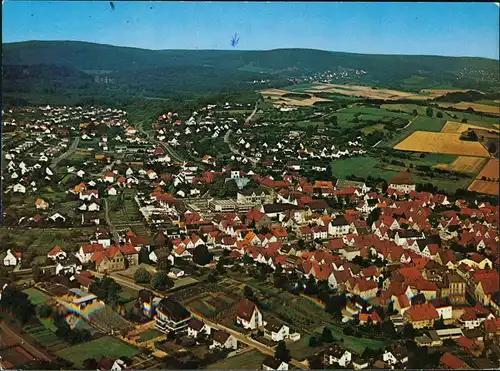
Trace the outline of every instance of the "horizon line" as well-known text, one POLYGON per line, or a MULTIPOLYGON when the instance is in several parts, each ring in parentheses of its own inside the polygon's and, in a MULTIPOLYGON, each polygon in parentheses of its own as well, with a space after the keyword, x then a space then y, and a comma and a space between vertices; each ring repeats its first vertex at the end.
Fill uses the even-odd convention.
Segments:
POLYGON ((353 52, 333 50, 319 49, 304 47, 292 47, 268 49, 200 49, 196 48, 192 49, 188 48, 182 49, 151 49, 137 46, 119 45, 104 43, 81 40, 25 40, 21 41, 2 42, 5 44, 15 44, 39 42, 43 43, 58 42, 65 42, 84 43, 98 45, 109 46, 119 48, 123 48, 136 49, 148 51, 213 51, 242 52, 265 52, 281 50, 311 50, 329 53, 338 53, 362 55, 383 56, 406 56, 435 57, 458 58, 474 58, 491 60, 496 61, 500 61, 500 55, 497 59, 493 58, 479 56, 459 55, 449 55, 427 54, 396 54, 374 53, 353 52))

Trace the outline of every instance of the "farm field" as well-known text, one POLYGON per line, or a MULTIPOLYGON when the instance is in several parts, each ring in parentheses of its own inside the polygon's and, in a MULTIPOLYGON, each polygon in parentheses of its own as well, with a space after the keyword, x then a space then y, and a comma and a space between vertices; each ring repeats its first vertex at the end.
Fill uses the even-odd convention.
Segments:
POLYGON ((411 129, 415 131, 423 131, 436 132, 440 132, 445 124, 445 120, 436 119, 428 117, 418 116, 420 117, 415 118, 415 119, 410 126, 411 129))
POLYGON ((499 166, 500 164, 498 159, 492 159, 488 161, 488 162, 477 176, 477 179, 481 179, 484 175, 484 177, 493 179, 498 182, 499 176, 499 166))
POLYGON ((430 94, 433 98, 438 97, 444 95, 448 93, 457 92, 464 92, 469 91, 466 89, 424 89, 420 92, 430 94))
POLYGON ((139 350, 110 336, 107 336, 88 342, 69 347, 56 352, 56 355, 73 363, 78 367, 82 367, 83 361, 88 358, 92 358, 99 359, 104 356, 113 357, 118 357, 123 356, 132 357, 138 354, 139 350))
POLYGON ((489 114, 500 115, 500 110, 498 106, 482 104, 480 103, 469 102, 449 103, 443 102, 445 103, 439 103, 439 106, 445 108, 452 107, 465 110, 469 108, 475 109, 474 110, 474 111, 487 113, 489 114))
POLYGON ((384 129, 384 124, 377 124, 373 125, 366 127, 360 130, 366 135, 372 133, 376 131, 379 131, 384 129))
POLYGON ((498 182, 488 181, 478 180, 474 180, 467 190, 471 191, 485 194, 494 195, 498 195, 499 193, 499 184, 498 182))
POLYGON ((458 172, 472 173, 477 174, 484 165, 487 159, 478 157, 458 156, 456 160, 451 163, 440 163, 436 165, 436 167, 445 170, 455 171, 458 172))
POLYGON ((209 365, 206 369, 219 370, 229 370, 233 369, 253 370, 251 369, 257 370, 262 368, 262 363, 267 356, 264 354, 254 350, 252 350, 236 356, 229 358, 224 359, 216 363, 209 365))
POLYGON ((326 92, 342 94, 346 95, 363 97, 375 99, 398 100, 396 99, 406 98, 420 100, 430 99, 430 96, 423 94, 418 94, 394 90, 373 88, 368 86, 350 85, 328 84, 319 84, 305 91, 308 92, 326 92))
MULTIPOLYGON (((480 126, 472 124, 455 122, 451 121, 447 121, 445 125, 443 127, 441 131, 441 132, 448 133, 453 133, 460 134, 466 131, 470 128, 475 129, 480 129, 484 130, 485 128, 484 126, 480 126)), ((500 130, 493 128, 488 128, 488 130, 492 130, 497 132, 500 130)))
POLYGON ((22 291, 28 295, 30 300, 34 305, 38 305, 46 302, 52 299, 52 298, 41 291, 35 288, 29 288, 27 289, 22 291))
POLYGON ((440 153, 446 154, 465 155, 484 157, 489 157, 488 151, 478 142, 461 141, 459 138, 461 134, 416 131, 393 148, 397 150, 421 152, 440 153))
POLYGON ((275 106, 281 105, 281 104, 304 107, 311 106, 318 102, 327 102, 331 100, 327 99, 321 98, 313 96, 311 98, 303 99, 284 98, 278 97, 275 102, 275 106))
POLYGON ((374 174, 374 176, 378 176, 387 180, 397 174, 397 171, 388 171, 378 168, 380 163, 378 159, 371 157, 354 157, 350 158, 336 160, 332 162, 332 175, 341 179, 345 179, 349 175, 353 175, 362 177, 366 177, 369 174, 374 174))

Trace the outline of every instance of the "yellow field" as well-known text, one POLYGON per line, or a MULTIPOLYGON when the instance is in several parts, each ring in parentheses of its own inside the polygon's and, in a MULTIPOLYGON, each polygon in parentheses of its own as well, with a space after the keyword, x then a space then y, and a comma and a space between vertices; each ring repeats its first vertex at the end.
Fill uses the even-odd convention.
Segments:
POLYGON ((274 104, 277 108, 281 105, 302 106, 312 106, 314 103, 319 102, 325 101, 329 101, 331 100, 317 97, 313 97, 305 99, 301 99, 281 98, 277 98, 277 100, 274 100, 274 104))
POLYGON ((460 134, 466 131, 470 128, 475 129, 488 130, 499 131, 498 129, 479 126, 471 124, 459 123, 460 122, 447 121, 447 122, 443 127, 441 131, 443 133, 451 133, 460 134))
POLYGON ((305 92, 314 93, 321 92, 341 94, 351 96, 355 96, 367 98, 389 100, 395 100, 404 98, 409 99, 425 100, 433 97, 430 96, 422 95, 406 92, 388 89, 372 89, 371 87, 355 85, 325 84, 320 84, 310 88, 305 92))
POLYGON ((438 103, 439 107, 447 108, 448 107, 453 107, 458 109, 465 110, 470 107, 474 109, 474 111, 478 112, 482 112, 496 115, 500 115, 500 108, 497 106, 488 105, 476 103, 468 102, 462 102, 458 103, 438 103))
POLYGON ((488 181, 478 180, 474 180, 470 186, 469 186, 468 190, 480 193, 492 195, 498 195, 499 193, 499 184, 498 182, 488 181))
POLYGON ((491 159, 484 167, 479 174, 478 173, 477 179, 481 179, 484 175, 484 177, 493 179, 497 181, 499 178, 499 166, 500 164, 498 159, 491 159))
POLYGON ((281 96, 289 93, 291 92, 279 89, 267 89, 259 92, 264 96, 281 96))
POLYGON ((481 157, 489 157, 488 151, 478 142, 463 141, 459 140, 460 134, 455 134, 451 133, 416 131, 393 148, 399 150, 421 152, 436 153, 456 155, 467 155, 481 157))
POLYGON ((445 170, 461 172, 470 173, 475 173, 479 172, 484 165, 488 159, 478 157, 458 156, 456 160, 449 164, 445 164, 441 163, 436 165, 435 167, 445 170))

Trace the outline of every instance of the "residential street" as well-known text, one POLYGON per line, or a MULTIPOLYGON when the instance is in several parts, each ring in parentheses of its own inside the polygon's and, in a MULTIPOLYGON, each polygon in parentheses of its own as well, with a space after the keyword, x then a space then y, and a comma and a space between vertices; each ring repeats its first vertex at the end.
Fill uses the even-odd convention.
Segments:
POLYGON ((63 153, 59 156, 53 160, 50 166, 51 169, 55 169, 58 163, 62 160, 69 156, 75 151, 78 146, 80 139, 80 137, 76 137, 67 151, 63 153))
POLYGON ((112 223, 109 217, 109 210, 108 201, 105 197, 104 199, 105 213, 106 224, 107 223, 113 235, 113 240, 114 238, 115 243, 119 243, 119 235, 116 228, 112 223))

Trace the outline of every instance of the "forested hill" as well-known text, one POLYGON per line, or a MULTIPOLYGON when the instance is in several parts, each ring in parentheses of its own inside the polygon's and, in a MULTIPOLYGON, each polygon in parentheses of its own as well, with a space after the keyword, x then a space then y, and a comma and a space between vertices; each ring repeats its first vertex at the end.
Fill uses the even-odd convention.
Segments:
POLYGON ((306 77, 327 71, 347 71, 362 70, 367 73, 354 76, 355 81, 383 86, 404 88, 407 81, 416 82, 427 88, 430 83, 449 84, 459 88, 474 88, 478 90, 489 90, 493 86, 498 86, 498 61, 482 58, 429 56, 379 55, 358 54, 307 49, 279 49, 267 51, 171 50, 150 50, 72 41, 30 41, 3 44, 3 77, 8 95, 29 95, 63 93, 81 95, 98 93, 102 95, 137 95, 167 97, 180 92, 187 93, 226 90, 254 90, 264 87, 255 85, 254 80, 265 80, 266 86, 282 86, 288 84, 288 77, 306 77), (29 83, 19 83, 29 75, 29 83), (43 68, 50 70, 43 74, 43 68))

